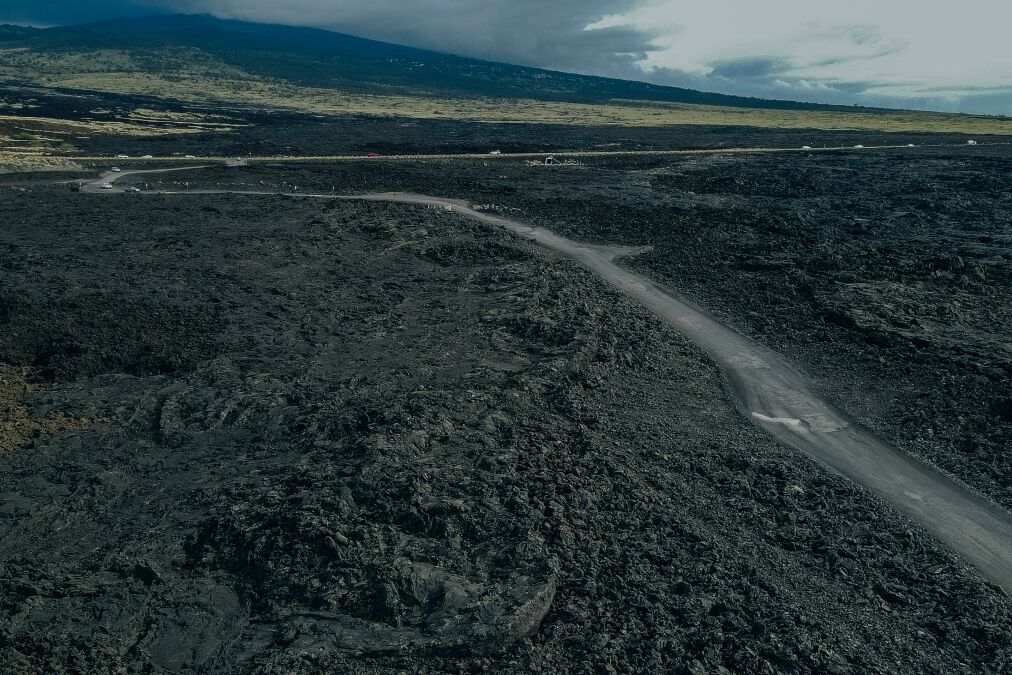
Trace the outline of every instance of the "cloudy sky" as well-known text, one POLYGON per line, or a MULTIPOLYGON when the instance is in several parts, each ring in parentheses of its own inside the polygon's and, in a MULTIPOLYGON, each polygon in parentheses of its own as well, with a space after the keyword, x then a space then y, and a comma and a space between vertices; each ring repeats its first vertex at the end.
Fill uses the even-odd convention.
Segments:
POLYGON ((319 27, 464 55, 582 73, 607 75, 728 93, 835 103, 855 103, 1012 115, 1012 0, 712 0, 368 0, 8 0, 0 0, 0 20, 41 25, 76 23, 122 16, 163 12, 210 13, 221 17, 319 27))

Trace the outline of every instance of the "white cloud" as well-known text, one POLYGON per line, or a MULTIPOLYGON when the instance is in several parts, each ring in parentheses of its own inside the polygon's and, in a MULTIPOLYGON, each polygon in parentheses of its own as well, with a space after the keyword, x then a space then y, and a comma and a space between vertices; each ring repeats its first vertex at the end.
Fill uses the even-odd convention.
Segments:
POLYGON ((828 2, 821 0, 653 0, 629 13, 608 16, 596 25, 628 25, 652 35, 658 50, 650 52, 638 65, 659 79, 672 73, 713 83, 714 87, 739 92, 752 81, 753 86, 810 89, 826 87, 856 96, 866 92, 871 98, 948 100, 953 106, 962 96, 996 88, 1012 93, 1012 50, 1007 33, 1012 22, 1012 4, 1006 0, 964 0, 960 3, 904 0, 852 0, 828 2), (776 64, 775 72, 759 69, 762 64, 776 64), (724 74, 735 63, 741 67, 729 77, 724 74))

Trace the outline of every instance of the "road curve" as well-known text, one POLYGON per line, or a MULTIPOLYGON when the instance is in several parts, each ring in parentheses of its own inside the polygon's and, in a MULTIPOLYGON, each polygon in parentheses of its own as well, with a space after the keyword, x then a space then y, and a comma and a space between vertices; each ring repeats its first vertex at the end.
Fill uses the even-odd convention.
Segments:
POLYGON ((191 166, 142 170, 135 170, 115 172, 111 171, 104 172, 94 179, 86 181, 80 182, 79 186, 82 192, 99 192, 108 191, 102 186, 107 183, 114 186, 111 190, 122 192, 122 190, 115 190, 115 183, 129 176, 152 174, 158 174, 170 172, 192 170, 208 168, 208 164, 207 165, 191 166))
MULTIPOLYGON (((706 351, 726 374, 739 409, 749 419, 789 445, 890 502, 982 572, 990 580, 1012 595, 1012 519, 1007 512, 936 469, 882 443, 821 399, 811 389, 804 376, 773 351, 719 323, 705 311, 667 291, 651 281, 615 264, 624 250, 576 243, 547 230, 472 209, 468 202, 406 193, 391 193, 345 196, 322 194, 227 191, 199 191, 203 194, 287 195, 308 198, 375 201, 423 205, 451 209, 464 216, 499 227, 565 255, 589 269, 661 318, 706 351)), ((102 182, 119 180, 140 171, 105 175, 87 185, 90 191, 100 190, 102 182)), ((161 192, 157 194, 188 194, 177 192, 161 192)))

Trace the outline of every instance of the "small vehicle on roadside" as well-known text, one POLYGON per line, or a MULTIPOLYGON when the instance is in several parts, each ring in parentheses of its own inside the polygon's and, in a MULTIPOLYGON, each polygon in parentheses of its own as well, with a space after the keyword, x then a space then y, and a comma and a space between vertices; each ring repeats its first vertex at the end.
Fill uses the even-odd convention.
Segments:
POLYGON ((197 158, 193 155, 190 154, 186 155, 185 155, 184 159, 195 159, 197 158))
POLYGON ((502 154, 500 150, 494 150, 490 152, 489 155, 496 156, 500 155, 502 154))
POLYGON ((379 153, 371 152, 366 155, 369 158, 378 158, 382 156, 379 153))
POLYGON ((112 167, 111 170, 112 172, 117 173, 121 172, 121 169, 118 167, 112 167))
POLYGON ((800 149, 805 150, 811 150, 812 148, 812 147, 808 145, 805 145, 800 149))
POLYGON ((147 154, 142 156, 142 159, 153 159, 153 155, 147 154))
POLYGON ((863 149, 864 147, 863 145, 859 144, 854 146, 855 149, 863 149))
POLYGON ((125 194, 126 193, 140 193, 141 191, 140 189, 134 186, 129 186, 124 189, 125 194))
POLYGON ((129 158, 129 156, 124 154, 120 154, 115 157, 118 159, 125 159, 129 158))
POLYGON ((113 187, 112 183, 107 183, 109 182, 102 184, 101 188, 104 189, 113 189, 113 187))

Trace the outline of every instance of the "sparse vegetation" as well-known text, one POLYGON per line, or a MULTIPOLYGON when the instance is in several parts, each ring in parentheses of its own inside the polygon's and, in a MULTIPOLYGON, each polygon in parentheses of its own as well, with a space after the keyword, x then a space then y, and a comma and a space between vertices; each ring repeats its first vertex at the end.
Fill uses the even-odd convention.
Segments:
POLYGON ((25 404, 25 399, 39 388, 28 381, 29 369, 0 363, 0 455, 28 443, 34 438, 47 435, 72 433, 81 431, 96 423, 95 419, 73 419, 59 413, 50 414, 40 418, 32 417, 25 404))
POLYGON ((205 116, 167 113, 165 119, 146 112, 139 115, 125 115, 123 120, 77 120, 42 117, 22 117, 14 115, 0 115, 0 163, 7 165, 15 163, 8 154, 12 153, 41 152, 70 154, 78 152, 78 145, 75 141, 96 136, 147 137, 199 133, 209 131, 228 131, 235 126, 221 122, 203 122, 205 116))
POLYGON ((996 135, 1012 135, 1012 119, 899 111, 884 113, 798 110, 777 110, 695 105, 664 106, 628 102, 600 104, 542 101, 530 99, 446 98, 399 95, 368 95, 279 83, 204 77, 172 78, 142 73, 107 72, 59 75, 48 78, 44 84, 55 87, 157 97, 191 103, 218 103, 225 109, 269 108, 327 115, 369 115, 415 119, 446 119, 477 122, 654 127, 672 125, 718 125, 781 129, 862 130, 882 132, 927 132, 996 135))
POLYGON ((13 153, 0 151, 0 174, 16 172, 79 170, 84 167, 64 157, 44 156, 38 152, 28 153, 13 153))

